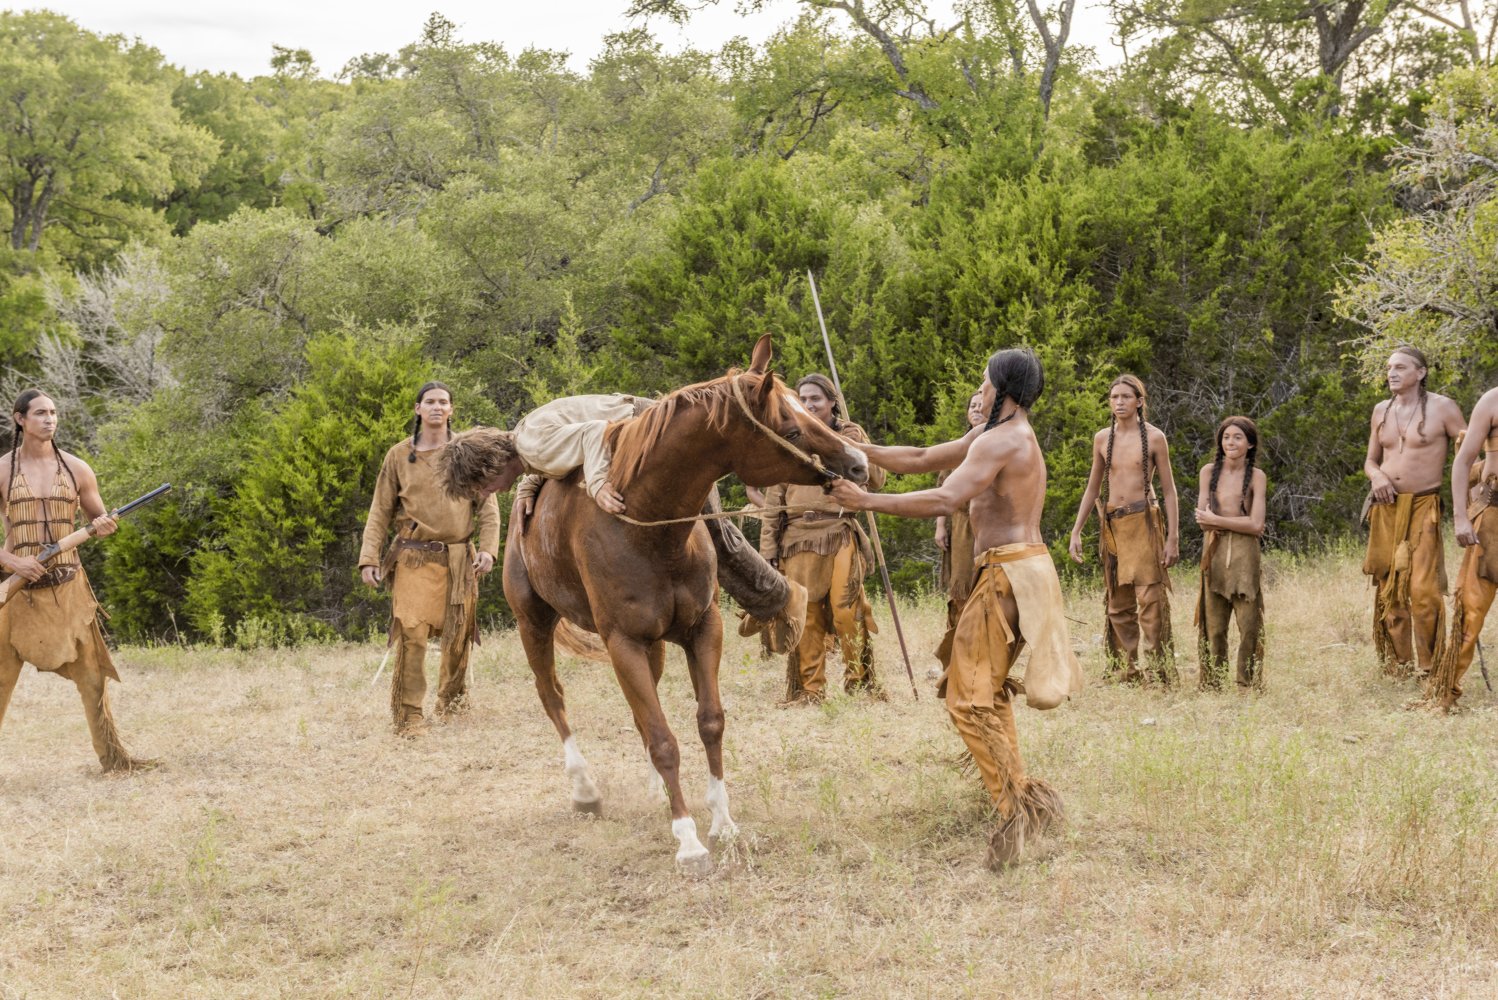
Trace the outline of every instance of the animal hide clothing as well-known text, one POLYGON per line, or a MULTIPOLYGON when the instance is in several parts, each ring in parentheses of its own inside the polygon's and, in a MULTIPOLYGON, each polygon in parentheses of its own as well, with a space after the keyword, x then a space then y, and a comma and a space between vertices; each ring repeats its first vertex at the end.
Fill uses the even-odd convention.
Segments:
POLYGON ((1001 819, 990 844, 990 863, 996 866, 1016 861, 1029 836, 1037 834, 1062 817, 1061 799, 1047 783, 1026 775, 1019 748, 1012 704, 1015 693, 1028 691, 1031 682, 1045 697, 1026 696, 1037 707, 1051 707, 1082 687, 1082 675, 1066 633, 1060 587, 1047 548, 1042 544, 1015 544, 988 549, 976 558, 977 577, 958 624, 944 690, 947 708, 1001 819), (1033 648, 1024 683, 1009 674, 1026 643, 1033 648))
POLYGON ((1263 689, 1264 632, 1263 627, 1263 597, 1261 585, 1261 551, 1259 538, 1243 532, 1207 531, 1201 567, 1201 583, 1195 621, 1197 627, 1200 665, 1199 689, 1221 689, 1227 667, 1229 630, 1233 617, 1237 619, 1240 638, 1236 666, 1237 686, 1263 689))
POLYGON ((1122 668, 1127 683, 1146 679, 1137 666, 1141 654, 1146 659, 1147 673, 1169 687, 1176 679, 1168 594, 1169 576, 1163 564, 1164 525, 1158 505, 1148 500, 1108 509, 1102 525, 1100 545, 1105 584, 1106 640, 1110 675, 1122 668))
POLYGON ((581 467, 584 486, 591 497, 608 481, 611 455, 603 435, 609 423, 634 417, 650 404, 627 394, 565 396, 528 412, 514 427, 515 447, 528 471, 547 478, 560 479, 581 467))
POLYGON ((1445 647, 1444 597, 1447 585, 1441 529, 1441 503, 1437 490, 1419 494, 1398 494, 1394 503, 1372 504, 1369 511, 1369 539, 1363 569, 1375 588, 1373 633, 1380 664, 1388 676, 1409 677, 1412 665, 1421 677, 1430 673, 1445 647))
MULTIPOLYGON (((99 622, 100 609, 76 550, 58 555, 47 564, 49 572, 41 580, 22 587, 0 610, 0 722, 25 662, 72 681, 78 688, 96 754, 105 770, 129 769, 152 763, 131 757, 121 740, 109 706, 106 684, 119 678, 99 622)), ((60 464, 49 496, 33 494, 23 473, 15 477, 7 498, 6 515, 12 533, 8 548, 17 555, 35 555, 46 545, 73 532, 80 506, 77 491, 67 471, 60 464)))
POLYGON ((1478 639, 1498 589, 1498 509, 1492 505, 1498 497, 1498 477, 1491 477, 1472 488, 1468 511, 1478 541, 1465 549, 1453 596, 1453 616, 1449 639, 1427 683, 1423 701, 1429 706, 1444 711, 1453 710, 1462 694, 1461 683, 1475 656, 1478 639))

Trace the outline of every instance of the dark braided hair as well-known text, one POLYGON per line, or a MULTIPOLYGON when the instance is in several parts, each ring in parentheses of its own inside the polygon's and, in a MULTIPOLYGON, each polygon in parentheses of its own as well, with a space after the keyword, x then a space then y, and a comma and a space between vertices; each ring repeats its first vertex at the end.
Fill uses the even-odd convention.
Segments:
MULTIPOLYGON (((411 449, 408 455, 408 462, 412 463, 416 462, 416 452, 420 437, 422 422, 421 414, 417 413, 413 416, 411 438, 411 449)), ((451 389, 444 383, 436 380, 424 383, 418 391, 415 405, 419 407, 427 393, 434 390, 446 391, 451 398, 451 389)), ((450 422, 449 418, 448 434, 451 435, 450 422)))
POLYGON ((1044 387, 1043 369, 1037 356, 1028 348, 1002 349, 991 356, 986 367, 988 380, 995 390, 995 398, 985 427, 985 431, 1013 418, 1019 409, 1029 410, 1042 394, 1044 387), (1006 398, 1013 399, 1018 408, 1008 416, 1000 419, 1000 411, 1006 398))
MULTIPOLYGON (((1132 374, 1121 374, 1110 384, 1109 391, 1120 385, 1128 387, 1135 395, 1139 402, 1136 410, 1141 440, 1143 479, 1146 496, 1148 496, 1150 485, 1150 472, 1147 424, 1147 394, 1143 382, 1132 374)), ((1101 491, 1105 504, 1109 494, 1109 484, 1117 417, 1112 417, 1110 421, 1109 435, 1101 491)))
POLYGON ((1245 464, 1240 502, 1241 512, 1245 514, 1249 512, 1252 495, 1252 484, 1258 441, 1258 434, 1255 422, 1246 416, 1234 415, 1226 418, 1219 425, 1216 435, 1216 450, 1209 485, 1208 507, 1214 513, 1219 513, 1216 495, 1220 475, 1225 459, 1225 453, 1222 442, 1226 431, 1231 427, 1236 427, 1243 432, 1249 443, 1245 464))
MULTIPOLYGON (((1392 354, 1402 354, 1414 361, 1417 365, 1426 371, 1418 383, 1418 401, 1420 410, 1417 433, 1423 440, 1428 396, 1427 385, 1429 374, 1429 367, 1425 354, 1413 345, 1400 345, 1393 350, 1392 354)), ((1393 406, 1393 394, 1380 422, 1379 429, 1381 433, 1388 419, 1393 406)))

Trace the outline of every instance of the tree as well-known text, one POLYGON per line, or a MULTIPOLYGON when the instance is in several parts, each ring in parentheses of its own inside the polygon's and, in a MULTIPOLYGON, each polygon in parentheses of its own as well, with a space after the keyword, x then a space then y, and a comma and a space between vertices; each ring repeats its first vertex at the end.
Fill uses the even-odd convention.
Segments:
POLYGON ((20 13, 0 12, 0 193, 8 210, 8 236, 11 249, 36 253, 55 230, 66 233, 65 250, 72 261, 89 265, 105 259, 134 235, 157 227, 157 214, 150 206, 179 186, 194 182, 214 159, 216 143, 205 130, 185 123, 171 101, 172 78, 155 50, 119 36, 99 36, 81 29, 67 18, 45 11, 20 13))
POLYGON ((1494 339, 1498 332, 1498 197, 1498 67, 1457 70, 1442 82, 1431 105, 1431 119, 1413 142, 1396 149, 1394 183, 1404 188, 1411 211, 1375 230, 1368 258, 1352 265, 1337 302, 1340 311, 1366 328, 1354 343, 1366 375, 1375 381, 1391 348, 1401 342, 1415 344, 1456 379, 1475 368, 1479 383, 1485 385, 1498 362, 1494 339))

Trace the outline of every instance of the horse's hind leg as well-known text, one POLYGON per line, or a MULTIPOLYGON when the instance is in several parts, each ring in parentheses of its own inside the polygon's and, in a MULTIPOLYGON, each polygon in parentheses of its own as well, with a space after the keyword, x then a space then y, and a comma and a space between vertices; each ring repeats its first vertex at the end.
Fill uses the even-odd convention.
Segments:
POLYGON ((592 776, 588 763, 579 750, 567 720, 563 687, 556 673, 554 634, 558 616, 556 612, 531 594, 529 599, 522 603, 510 598, 516 612, 518 629, 525 654, 533 672, 536 689, 545 710, 563 742, 565 772, 571 780, 571 798, 575 810, 596 814, 601 812, 601 796, 592 776))
POLYGON ((677 864, 685 873, 699 875, 709 873, 713 868, 710 853, 697 836, 696 826, 686 807, 679 780, 679 747, 668 726, 658 698, 652 668, 650 644, 616 635, 606 641, 621 686, 647 746, 651 761, 666 786, 672 819, 671 830, 678 842, 677 864))
POLYGON ((722 742, 725 720, 718 683, 718 674, 722 648, 722 619, 714 606, 704 618, 685 648, 689 670, 698 704, 698 730, 707 756, 709 775, 706 799, 712 814, 710 838, 721 840, 733 839, 739 830, 731 817, 722 761, 722 742))

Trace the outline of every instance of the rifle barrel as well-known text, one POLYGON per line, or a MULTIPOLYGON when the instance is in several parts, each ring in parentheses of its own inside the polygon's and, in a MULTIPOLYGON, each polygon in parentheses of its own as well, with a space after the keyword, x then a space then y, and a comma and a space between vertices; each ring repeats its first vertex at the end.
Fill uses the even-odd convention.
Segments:
POLYGON ((117 518, 126 514, 154 500, 172 489, 171 483, 165 483, 153 490, 133 500, 111 512, 111 516, 117 518))

